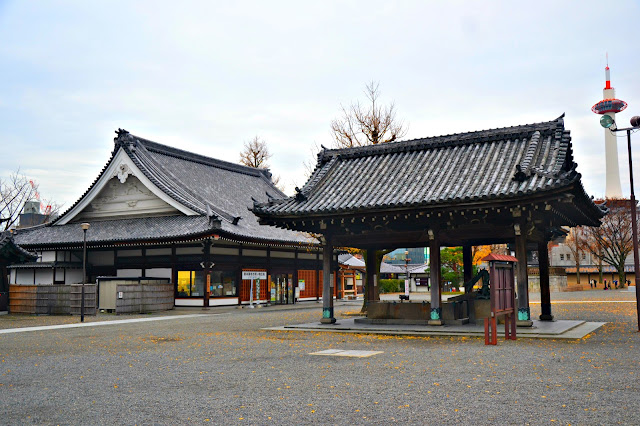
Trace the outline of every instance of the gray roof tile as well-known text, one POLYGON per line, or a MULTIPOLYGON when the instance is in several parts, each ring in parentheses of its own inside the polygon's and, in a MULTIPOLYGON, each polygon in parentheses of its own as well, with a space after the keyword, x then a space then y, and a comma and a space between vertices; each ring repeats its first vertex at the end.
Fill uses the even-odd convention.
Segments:
POLYGON ((183 215, 91 221, 91 227, 87 234, 88 242, 105 242, 173 239, 217 232, 232 238, 278 243, 317 244, 315 240, 302 233, 259 224, 254 214, 249 209, 255 201, 266 202, 273 198, 285 198, 284 194, 273 184, 269 170, 252 168, 207 157, 156 143, 120 130, 115 140, 115 147, 111 157, 96 180, 80 199, 53 223, 38 227, 20 230, 16 237, 20 244, 32 246, 52 244, 76 244, 82 242, 82 231, 77 223, 58 224, 89 192, 96 185, 119 150, 124 150, 144 175, 166 194, 179 203, 198 213, 195 217, 183 215))
POLYGON ((318 154, 318 163, 310 179, 300 191, 302 196, 256 204, 253 209, 262 218, 318 216, 336 213, 362 212, 401 207, 416 207, 427 208, 464 201, 469 202, 499 199, 516 199, 554 189, 577 184, 581 196, 597 218, 602 216, 601 211, 588 199, 580 182, 580 175, 576 170, 577 165, 573 160, 569 131, 564 129, 564 121, 562 116, 557 119, 547 122, 505 128, 388 143, 347 149, 326 149, 318 154))
POLYGON ((28 251, 16 243, 14 235, 9 231, 0 232, 0 263, 4 262, 8 262, 12 263, 16 262, 33 261, 37 259, 37 254, 28 251))

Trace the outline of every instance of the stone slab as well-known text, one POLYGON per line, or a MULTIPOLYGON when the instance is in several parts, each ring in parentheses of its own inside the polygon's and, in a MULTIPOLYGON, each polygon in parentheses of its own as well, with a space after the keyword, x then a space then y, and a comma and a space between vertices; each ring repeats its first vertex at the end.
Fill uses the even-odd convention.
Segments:
MULTIPOLYGON (((292 331, 333 332, 396 335, 431 336, 484 336, 484 326, 475 324, 431 326, 412 324, 374 324, 358 323, 352 318, 341 319, 339 324, 328 325, 317 322, 291 325, 280 327, 265 328, 265 330, 292 331)), ((600 322, 589 322, 574 320, 540 321, 533 319, 533 326, 528 328, 517 328, 517 337, 528 338, 575 339, 580 339, 593 332, 606 323, 600 322)), ((503 325, 498 325, 498 338, 504 335, 503 325)))
POLYGON ((368 357, 375 355, 385 353, 382 351, 374 351, 352 350, 329 349, 327 350, 319 351, 317 352, 309 353, 309 355, 334 356, 349 357, 355 357, 359 358, 368 357))

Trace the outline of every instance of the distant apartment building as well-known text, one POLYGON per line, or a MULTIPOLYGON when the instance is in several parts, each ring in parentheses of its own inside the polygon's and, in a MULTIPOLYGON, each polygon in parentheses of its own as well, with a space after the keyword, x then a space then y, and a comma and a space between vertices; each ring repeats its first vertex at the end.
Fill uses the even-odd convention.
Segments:
MULTIPOLYGON (((574 255, 569 247, 564 243, 559 243, 550 248, 550 266, 564 268, 567 274, 567 281, 569 286, 577 286, 576 260, 574 255)), ((598 259, 588 251, 584 251, 579 254, 580 276, 580 285, 584 288, 590 288, 589 280, 599 280, 598 259)), ((633 263, 633 255, 632 253, 626 257, 625 265, 626 279, 630 281, 633 286, 635 281, 633 263)), ((614 267, 603 262, 603 278, 610 282, 619 280, 616 269, 614 267)))
POLYGON ((409 259, 409 264, 414 265, 428 263, 429 259, 429 252, 427 247, 418 247, 416 248, 399 248, 385 255, 384 260, 387 263, 397 265, 405 265, 407 256, 409 259))

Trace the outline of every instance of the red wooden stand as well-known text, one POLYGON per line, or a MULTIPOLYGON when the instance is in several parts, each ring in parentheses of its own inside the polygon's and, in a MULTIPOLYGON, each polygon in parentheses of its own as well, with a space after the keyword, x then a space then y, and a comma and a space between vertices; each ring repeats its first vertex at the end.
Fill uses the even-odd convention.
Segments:
POLYGON ((514 257, 510 256, 490 254, 482 260, 489 262, 490 270, 490 294, 491 310, 490 317, 486 318, 484 323, 485 329, 485 345, 497 345, 497 319, 500 315, 505 317, 505 340, 516 340, 516 315, 514 273, 514 264, 518 260, 514 257))

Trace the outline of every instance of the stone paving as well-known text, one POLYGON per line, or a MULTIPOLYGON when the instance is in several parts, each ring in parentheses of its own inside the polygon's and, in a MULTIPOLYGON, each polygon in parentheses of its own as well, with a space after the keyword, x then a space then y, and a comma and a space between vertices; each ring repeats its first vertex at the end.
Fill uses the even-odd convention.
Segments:
MULTIPOLYGON (((350 333, 360 333, 405 336, 484 336, 484 325, 471 324, 434 326, 409 324, 400 325, 396 324, 377 324, 359 323, 356 318, 344 318, 334 324, 321 324, 316 321, 302 324, 292 324, 280 327, 267 328, 266 330, 277 331, 294 331, 350 333)), ((518 327, 516 333, 518 338, 580 339, 602 327, 605 323, 601 322, 589 322, 577 320, 571 320, 543 321, 533 320, 533 327, 518 327)), ((504 324, 497 324, 498 338, 504 337, 504 324)))
MULTIPOLYGON (((582 320, 607 324, 579 340, 547 339, 522 339, 485 346, 482 337, 426 337, 286 331, 266 331, 262 328, 320 321, 321 307, 314 302, 288 307, 253 309, 211 309, 203 313, 202 309, 173 310, 169 315, 182 317, 164 320, 0 334, 0 424, 317 424, 385 424, 395 422, 410 424, 615 424, 636 424, 640 405, 638 378, 640 372, 635 303, 613 303, 628 296, 616 290, 552 294, 554 316, 562 320, 582 320), (342 356, 311 354, 331 350, 342 356)), ((351 318, 360 309, 357 303, 336 303, 336 315, 340 321, 351 318)), ((532 315, 539 315, 539 305, 532 304, 532 315)))

